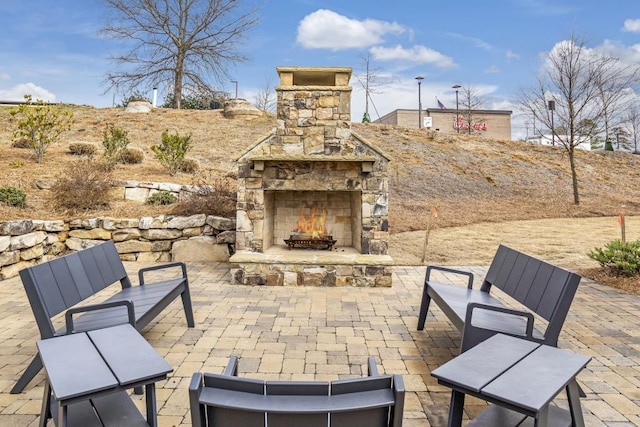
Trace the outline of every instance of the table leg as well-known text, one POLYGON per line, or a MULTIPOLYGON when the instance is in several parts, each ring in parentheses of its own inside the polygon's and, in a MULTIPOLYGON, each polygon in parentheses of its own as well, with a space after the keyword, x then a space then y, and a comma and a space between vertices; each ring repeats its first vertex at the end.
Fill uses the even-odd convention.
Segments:
POLYGON ((543 408, 542 408, 538 414, 537 414, 534 425, 536 427, 546 427, 548 426, 549 414, 549 406, 548 404, 543 408))
POLYGON ((572 427, 585 427, 583 415, 579 398, 580 389, 575 378, 569 382, 566 388, 568 400, 572 421, 572 427))
POLYGON ((448 427, 461 427, 462 422, 463 410, 464 406, 465 394, 457 391, 453 390, 451 394, 451 399, 450 403, 449 412, 448 427))
POLYGON ((58 420, 57 427, 67 427, 68 411, 67 412, 68 406, 66 405, 61 405, 59 400, 57 404, 58 408, 58 420))
POLYGON ((155 383, 145 385, 146 411, 146 416, 147 422, 150 427, 157 427, 157 407, 156 402, 155 383))
POLYGON ((50 417, 51 419, 51 406, 50 408, 51 400, 51 388, 48 380, 45 380, 44 386, 44 390, 43 399, 40 417, 39 427, 46 427, 47 422, 50 417))

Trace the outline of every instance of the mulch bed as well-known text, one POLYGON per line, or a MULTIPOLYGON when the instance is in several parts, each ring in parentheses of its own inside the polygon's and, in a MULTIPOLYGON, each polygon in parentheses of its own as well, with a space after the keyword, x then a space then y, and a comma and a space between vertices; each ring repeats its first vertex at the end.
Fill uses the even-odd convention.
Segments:
POLYGON ((640 276, 627 277, 625 276, 618 276, 611 274, 608 268, 602 267, 592 268, 579 270, 578 273, 582 276, 593 280, 604 285, 632 294, 640 294, 640 276))

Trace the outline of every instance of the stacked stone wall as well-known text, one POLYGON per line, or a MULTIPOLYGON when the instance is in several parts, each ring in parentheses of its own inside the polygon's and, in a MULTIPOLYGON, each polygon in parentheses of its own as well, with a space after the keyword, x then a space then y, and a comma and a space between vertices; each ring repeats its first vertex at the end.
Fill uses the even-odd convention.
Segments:
POLYGON ((24 220, 0 222, 0 279, 16 276, 21 269, 63 255, 68 252, 81 250, 107 240, 113 240, 120 256, 123 261, 153 262, 180 261, 227 261, 235 249, 235 220, 221 217, 200 214, 191 216, 166 216, 136 218, 102 218, 76 219, 68 221, 56 220, 24 220))

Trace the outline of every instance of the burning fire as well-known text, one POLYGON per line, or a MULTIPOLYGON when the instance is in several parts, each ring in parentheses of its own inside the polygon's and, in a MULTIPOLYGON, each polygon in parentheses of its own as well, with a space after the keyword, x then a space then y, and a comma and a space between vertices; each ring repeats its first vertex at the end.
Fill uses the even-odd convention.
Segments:
POLYGON ((326 225, 327 210, 323 207, 320 213, 317 204, 314 202, 310 209, 309 215, 307 218, 304 207, 301 208, 300 214, 296 224, 292 231, 295 232, 302 233, 310 235, 312 239, 319 239, 328 235, 326 225))

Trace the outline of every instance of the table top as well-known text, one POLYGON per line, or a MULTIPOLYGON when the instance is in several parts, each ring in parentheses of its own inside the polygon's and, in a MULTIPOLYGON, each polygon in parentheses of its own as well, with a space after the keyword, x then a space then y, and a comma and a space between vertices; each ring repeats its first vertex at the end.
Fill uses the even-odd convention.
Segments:
POLYGON ((133 384, 140 385, 146 381, 153 382, 163 378, 172 371, 171 367, 131 325, 125 324, 117 326, 41 340, 37 342, 39 353, 54 394, 59 401, 93 394, 112 389, 127 388, 133 384))
POLYGON ((591 358, 587 356, 505 335, 497 334, 431 372, 442 383, 466 391, 491 398, 533 411, 538 411, 546 405, 584 368, 591 358))

